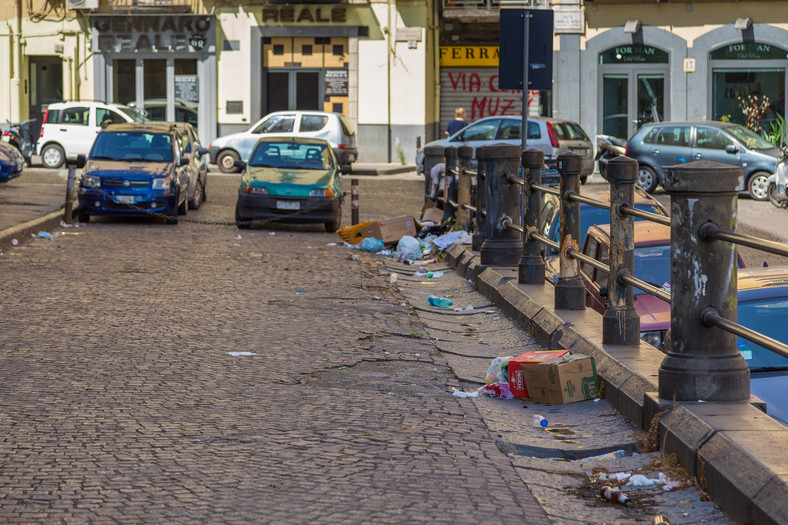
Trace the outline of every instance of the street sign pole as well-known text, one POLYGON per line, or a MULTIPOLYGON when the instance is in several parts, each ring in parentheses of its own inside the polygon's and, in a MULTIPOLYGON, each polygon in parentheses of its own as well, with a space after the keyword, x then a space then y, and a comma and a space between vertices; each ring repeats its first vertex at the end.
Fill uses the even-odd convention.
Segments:
POLYGON ((522 151, 527 150, 528 120, 527 116, 528 112, 528 96, 529 90, 528 86, 529 54, 529 39, 530 11, 526 10, 522 10, 523 26, 523 69, 522 92, 522 151))

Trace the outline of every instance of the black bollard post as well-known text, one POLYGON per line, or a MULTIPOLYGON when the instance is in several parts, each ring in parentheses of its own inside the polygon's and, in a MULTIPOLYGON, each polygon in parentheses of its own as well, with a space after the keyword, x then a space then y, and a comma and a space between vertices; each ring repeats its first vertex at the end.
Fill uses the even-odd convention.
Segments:
POLYGON ((718 328, 706 326, 701 320, 701 313, 708 308, 714 308, 720 316, 733 321, 737 319, 737 278, 736 251, 733 244, 720 241, 706 241, 701 233, 704 224, 712 223, 723 230, 736 231, 738 196, 743 176, 741 168, 707 161, 698 161, 666 169, 664 186, 671 196, 671 344, 659 370, 659 397, 666 400, 689 401, 748 401, 750 396, 750 381, 748 365, 737 348, 735 335, 718 328))
POLYGON ((441 189, 437 185, 432 183, 431 174, 433 168, 438 164, 444 162, 444 146, 426 146, 424 149, 424 164, 425 186, 425 199, 429 199, 435 201, 435 198, 441 189))
POLYGON ((452 217, 456 218, 456 209, 451 203, 451 201, 457 202, 457 186, 456 177, 451 171, 456 171, 457 167, 458 149, 454 146, 449 146, 445 148, 445 163, 446 169, 445 173, 446 187, 446 192, 444 198, 444 214, 442 222, 452 217))
POLYGON ((486 220, 487 216, 486 209, 486 198, 485 167, 484 150, 487 146, 481 146, 476 148, 477 169, 476 200, 475 205, 477 210, 476 217, 476 228, 472 237, 472 250, 479 251, 486 238, 486 220))
POLYGON ((473 153, 473 148, 467 145, 463 145, 458 148, 458 167, 457 200, 458 205, 457 214, 457 222, 465 232, 471 231, 470 211, 463 206, 471 204, 470 191, 470 178, 467 172, 470 168, 470 163, 473 153))
POLYGON ((481 265, 513 266, 518 264, 522 255, 523 247, 519 232, 515 229, 502 227, 503 221, 508 218, 516 223, 520 215, 520 201, 521 191, 519 186, 506 178, 511 175, 519 178, 519 162, 521 151, 520 147, 507 144, 494 144, 485 147, 483 151, 486 171, 485 186, 487 216, 485 221, 486 229, 486 238, 481 247, 480 260, 481 265))
POLYGON ((573 248, 579 250, 582 239, 580 239, 579 203, 567 200, 571 193, 578 194, 580 185, 579 176, 583 166, 583 157, 573 152, 561 153, 557 158, 557 167, 560 177, 560 227, 559 276, 555 286, 555 309, 583 310, 585 306, 586 290, 579 273, 579 262, 575 259, 568 256, 568 249, 573 248))
POLYGON ((351 179, 351 222, 353 226, 359 224, 359 179, 351 179))
POLYGON ((529 149, 522 153, 521 160, 527 182, 524 186, 524 198, 525 206, 523 224, 526 231, 523 238, 523 256, 520 261, 518 273, 518 282, 522 284, 545 284, 545 264, 541 253, 542 249, 540 242, 527 238, 530 232, 541 232, 541 213, 542 197, 541 192, 531 189, 530 184, 541 185, 541 170, 544 163, 544 152, 534 149, 529 149))
POLYGON ((621 156, 610 161, 607 165, 608 180, 610 181, 611 212, 610 217, 610 234, 611 242, 609 258, 610 272, 608 295, 608 305, 603 317, 602 327, 603 333, 602 339, 605 344, 637 345, 640 337, 640 318, 634 305, 634 287, 618 280, 618 275, 625 271, 634 276, 634 217, 621 215, 619 211, 622 205, 634 206, 634 187, 638 174, 638 162, 630 158, 621 156))
POLYGON ((73 203, 75 196, 76 166, 74 163, 70 162, 66 164, 68 169, 67 188, 64 209, 64 215, 63 219, 65 223, 69 225, 73 224, 73 203))

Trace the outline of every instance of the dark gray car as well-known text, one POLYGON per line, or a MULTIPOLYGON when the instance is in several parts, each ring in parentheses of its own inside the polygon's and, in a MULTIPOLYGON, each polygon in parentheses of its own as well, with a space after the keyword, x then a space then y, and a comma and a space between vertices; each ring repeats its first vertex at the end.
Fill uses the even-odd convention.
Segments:
POLYGON ((661 122, 644 125, 629 141, 626 148, 626 155, 638 161, 639 165, 638 184, 651 194, 664 181, 666 167, 698 160, 707 160, 742 167, 745 180, 745 189, 754 200, 767 200, 767 179, 775 170, 780 150, 754 132, 734 123, 711 121, 693 122, 661 122))

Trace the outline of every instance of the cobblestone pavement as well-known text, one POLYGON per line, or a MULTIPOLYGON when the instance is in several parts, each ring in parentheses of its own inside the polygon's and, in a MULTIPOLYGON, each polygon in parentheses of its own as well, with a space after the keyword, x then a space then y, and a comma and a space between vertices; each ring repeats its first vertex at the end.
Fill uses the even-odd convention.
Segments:
MULTIPOLYGON (((239 233, 232 224, 237 177, 211 176, 205 205, 174 227, 157 220, 96 219, 89 225, 59 230, 54 240, 32 239, 0 256, 0 521, 7 523, 101 522, 242 523, 483 523, 605 522, 600 513, 562 515, 537 498, 527 480, 536 471, 536 492, 561 491, 562 481, 539 476, 537 468, 503 452, 487 428, 479 405, 449 395, 452 386, 461 386, 435 336, 419 337, 427 328, 375 255, 349 261, 338 237, 322 233, 322 226, 259 225, 239 233)), ((417 213, 421 203, 420 180, 361 181, 361 219, 417 213)), ((500 342, 533 345, 522 335, 511 335, 500 342)), ((719 521, 719 513, 707 505, 698 516, 719 521)), ((641 512, 633 522, 648 518, 641 512)))

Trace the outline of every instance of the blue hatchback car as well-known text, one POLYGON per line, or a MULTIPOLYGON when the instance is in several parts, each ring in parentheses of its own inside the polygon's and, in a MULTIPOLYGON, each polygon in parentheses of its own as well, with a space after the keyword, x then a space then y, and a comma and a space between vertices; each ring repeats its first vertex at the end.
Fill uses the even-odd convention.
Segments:
POLYGON ((25 162, 23 156, 16 148, 5 142, 0 141, 0 182, 6 182, 22 174, 25 162))
POLYGON ((196 180, 198 176, 190 177, 189 170, 195 169, 181 150, 179 132, 174 125, 158 123, 125 123, 107 125, 98 134, 85 164, 80 183, 78 217, 80 222, 89 222, 91 215, 138 216, 164 217, 168 224, 177 224, 179 215, 185 215, 188 209, 189 181, 196 180))

